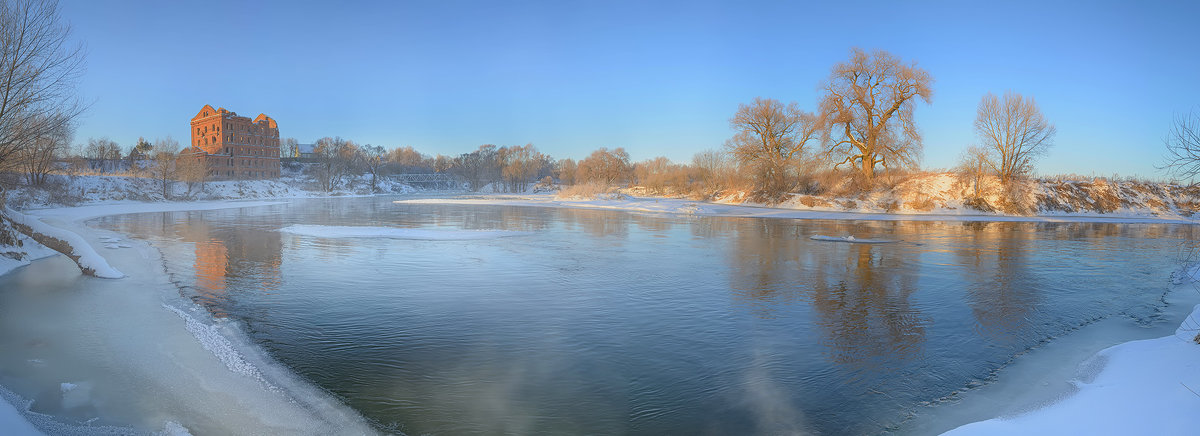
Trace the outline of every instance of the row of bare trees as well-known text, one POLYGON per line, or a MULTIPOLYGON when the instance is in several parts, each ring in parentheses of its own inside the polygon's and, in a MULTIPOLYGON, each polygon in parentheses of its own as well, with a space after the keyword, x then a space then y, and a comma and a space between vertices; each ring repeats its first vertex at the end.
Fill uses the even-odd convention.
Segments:
MULTIPOLYGON (((879 167, 886 169, 913 168, 919 163, 923 141, 915 122, 914 111, 917 100, 931 103, 933 78, 927 71, 884 51, 865 52, 855 47, 849 61, 836 64, 827 80, 819 86, 823 94, 816 113, 803 111, 795 102, 786 105, 774 99, 756 98, 753 103, 740 105, 730 124, 737 134, 726 143, 726 150, 735 158, 740 170, 749 173, 756 191, 775 198, 797 187, 803 171, 845 165, 853 167, 866 186, 870 186, 879 167)), ((1034 161, 1052 146, 1056 128, 1044 118, 1035 100, 1010 91, 1001 98, 989 93, 981 100, 974 126, 979 143, 969 148, 962 158, 962 167, 977 178, 986 173, 995 173, 1004 185, 1032 173, 1034 161)))
POLYGON ((0 2, 0 173, 19 172, 25 174, 28 183, 42 183, 54 163, 54 159, 70 142, 73 131, 73 121, 86 107, 76 95, 76 83, 83 70, 84 56, 80 45, 70 43, 70 27, 60 21, 57 2, 48 0, 25 0, 0 2))

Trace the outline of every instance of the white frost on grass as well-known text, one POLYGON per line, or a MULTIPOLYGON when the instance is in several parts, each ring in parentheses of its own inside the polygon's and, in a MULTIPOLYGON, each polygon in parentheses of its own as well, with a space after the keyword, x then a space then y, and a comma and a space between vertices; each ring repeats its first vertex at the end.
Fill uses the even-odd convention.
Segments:
POLYGON ((36 218, 19 213, 6 207, 4 211, 5 215, 13 221, 28 227, 35 232, 60 240, 68 244, 72 250, 72 255, 78 257, 77 262, 81 268, 91 269, 96 277, 117 279, 125 276, 124 274, 111 266, 103 256, 99 255, 86 240, 74 232, 47 224, 36 218))
POLYGON ((814 235, 810 237, 810 239, 819 241, 840 242, 852 243, 869 244, 894 243, 900 241, 885 239, 877 239, 857 238, 851 235, 839 237, 820 235, 814 235))
POLYGON ((328 238, 383 238, 417 240, 475 240, 528 235, 528 232, 497 230, 442 230, 365 226, 344 226, 310 225, 295 224, 280 229, 281 232, 305 236, 328 238))
POLYGON ((1046 407, 1012 417, 997 418, 965 425, 944 434, 951 435, 1079 434, 1140 434, 1171 435, 1198 434, 1200 428, 1200 370, 1200 345, 1194 341, 1200 321, 1200 305, 1197 305, 1173 336, 1128 342, 1105 349, 1084 365, 1103 365, 1099 372, 1073 383, 1079 388, 1078 392, 1046 407))

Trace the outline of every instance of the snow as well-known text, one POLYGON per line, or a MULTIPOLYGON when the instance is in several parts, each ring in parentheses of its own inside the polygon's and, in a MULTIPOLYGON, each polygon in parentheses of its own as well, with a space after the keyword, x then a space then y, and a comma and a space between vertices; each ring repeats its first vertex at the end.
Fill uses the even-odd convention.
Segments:
POLYGON ((123 239, 122 235, 86 227, 84 220, 111 214, 249 207, 278 204, 278 201, 233 201, 150 203, 123 201, 79 207, 27 211, 22 220, 37 221, 72 233, 93 246, 116 245, 102 257, 113 268, 129 273, 120 281, 80 278, 74 265, 61 255, 14 272, 16 280, 59 291, 32 295, 32 305, 6 318, 4 335, 39 339, 49 344, 23 366, 6 375, 28 389, 31 383, 45 387, 6 396, 0 403, 0 434, 65 434, 192 434, 246 433, 261 434, 374 434, 373 430, 357 413, 338 402, 335 398, 299 378, 256 348, 235 324, 215 320, 180 293, 161 268, 161 254, 141 241, 123 239), (60 394, 56 408, 68 413, 73 410, 94 411, 131 427, 102 427, 91 423, 69 424, 56 417, 27 411, 30 397, 48 388, 60 394))
POLYGON ((857 238, 851 235, 841 237, 837 237, 821 235, 814 235, 810 237, 810 239, 819 241, 840 242, 868 244, 893 243, 900 242, 896 240, 857 238))
MULTIPOLYGON (((27 265, 34 260, 45 258, 58 254, 57 252, 42 245, 22 234, 17 233, 20 246, 0 246, 0 275, 6 274, 17 268, 27 265)), ((8 227, 8 223, 4 221, 0 220, 0 231, 8 227)))
MULTIPOLYGON (((423 204, 506 205, 513 206, 582 208, 587 209, 618 210, 641 213, 698 216, 844 220, 905 221, 1074 222, 1141 223, 1194 223, 1190 219, 1174 216, 1151 216, 1134 213, 1124 214, 1065 213, 1024 216, 989 214, 969 209, 939 210, 935 213, 890 213, 863 211, 859 212, 811 209, 807 210, 788 208, 786 204, 781 207, 770 207, 694 201, 684 199, 622 196, 614 199, 569 199, 557 198, 552 194, 524 194, 520 195, 479 195, 448 198, 434 198, 398 200, 394 203, 423 204)), ((732 197, 719 201, 735 201, 732 197)))
POLYGON ((12 402, 19 402, 23 410, 28 407, 28 401, 21 401, 13 395, 0 395, 0 430, 3 430, 3 434, 15 436, 25 436, 42 435, 44 434, 31 424, 22 414, 12 402))
POLYGON ((279 229, 280 232, 312 237, 333 238, 382 238, 420 240, 477 240, 527 235, 531 233, 526 232, 499 230, 447 230, 404 228, 364 226, 349 226, 305 225, 297 224, 279 229))
POLYGON ((50 225, 38 219, 5 208, 4 212, 7 217, 15 222, 29 227, 35 232, 66 242, 73 250, 72 255, 78 257, 77 261, 80 267, 91 269, 96 277, 116 279, 124 277, 124 273, 111 266, 104 257, 98 254, 86 240, 74 232, 58 227, 50 225))
POLYGON ((1015 416, 995 418, 962 426, 944 434, 951 435, 1074 434, 1152 434, 1169 435, 1196 434, 1200 429, 1200 376, 1200 344, 1194 342, 1200 327, 1200 305, 1196 305, 1191 314, 1173 335, 1155 339, 1128 342, 1105 349, 1083 364, 1082 376, 1075 380, 1076 393, 1048 406, 1015 416))

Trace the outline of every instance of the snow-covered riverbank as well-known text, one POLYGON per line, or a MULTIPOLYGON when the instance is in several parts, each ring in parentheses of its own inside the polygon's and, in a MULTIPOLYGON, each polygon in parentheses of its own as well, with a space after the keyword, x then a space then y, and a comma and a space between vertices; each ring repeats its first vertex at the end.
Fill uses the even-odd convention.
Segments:
POLYGON ((1095 222, 1118 223, 1196 223, 1192 219, 1176 214, 1166 214, 1154 215, 1130 211, 1102 214, 1089 212, 1075 213, 1058 213, 1028 216, 1007 215, 981 212, 969 209, 938 210, 927 213, 906 212, 902 213, 887 213, 825 210, 812 210, 693 201, 675 198, 616 196, 611 198, 585 199, 560 198, 552 194, 497 194, 465 196, 446 198, 396 200, 401 203, 500 205, 541 207, 561 207, 616 210, 632 212, 727 217, 900 221, 1010 221, 1033 222, 1095 222))
POLYGON ((62 257, 53 257, 10 273, 9 280, 36 281, 45 293, 35 298, 46 303, 20 309, 0 307, 0 328, 4 329, 5 347, 34 347, 8 357, 37 354, 25 362, 8 362, 21 388, 13 391, 26 396, 39 391, 38 402, 67 416, 83 411, 101 418, 95 423, 70 424, 53 417, 25 410, 27 403, 6 398, 13 406, 0 409, 0 428, 28 431, 30 422, 46 434, 103 430, 94 425, 119 425, 118 432, 184 434, 189 431, 201 434, 231 433, 260 434, 372 434, 376 432, 358 414, 324 392, 300 380, 246 341, 237 324, 213 319, 180 294, 163 270, 160 252, 145 243, 126 239, 124 235, 88 228, 83 221, 110 214, 251 207, 275 204, 269 201, 222 201, 195 203, 124 203, 28 211, 43 222, 76 234, 93 247, 104 247, 101 252, 111 265, 127 274, 124 279, 108 280, 81 276, 74 264, 62 257))
POLYGON ((962 426, 944 434, 950 435, 1077 434, 1101 434, 1124 435, 1134 434, 1183 435, 1200 433, 1200 414, 1194 413, 1200 406, 1200 344, 1195 340, 1200 332, 1200 305, 1197 305, 1173 335, 1154 339, 1131 341, 1104 349, 1080 365, 1077 376, 1070 381, 1074 392, 1042 407, 1009 416, 1004 416, 962 426))

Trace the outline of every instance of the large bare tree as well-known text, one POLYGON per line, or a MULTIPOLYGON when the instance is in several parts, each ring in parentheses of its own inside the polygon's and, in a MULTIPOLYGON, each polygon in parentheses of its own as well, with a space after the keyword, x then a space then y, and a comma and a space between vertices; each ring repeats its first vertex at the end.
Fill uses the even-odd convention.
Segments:
POLYGON ((770 195, 779 195, 792 187, 800 159, 805 151, 805 145, 817 135, 823 125, 816 115, 800 110, 795 102, 785 105, 774 99, 755 98, 751 105, 741 104, 730 122, 731 127, 738 133, 725 144, 731 153, 743 166, 751 169, 759 189, 770 195))
POLYGON ((1015 178, 1029 174, 1033 171, 1033 163, 1036 158, 1044 155, 1053 144, 1056 128, 1045 119, 1033 97, 1025 98, 1019 93, 1006 91, 1002 99, 991 93, 986 94, 979 104, 974 126, 982 146, 988 151, 987 164, 999 177, 1003 183, 1008 184, 1015 178))
POLYGON ((59 19, 57 2, 52 0, 14 0, 0 2, 0 171, 11 171, 20 164, 17 158, 22 149, 33 145, 36 138, 48 137, 60 130, 80 113, 84 107, 77 98, 75 85, 83 69, 84 57, 81 46, 70 42, 70 27, 59 19))
POLYGON ((915 99, 931 102, 933 78, 927 71, 916 66, 915 62, 906 64, 899 58, 885 51, 878 50, 869 54, 858 48, 853 48, 849 62, 836 63, 829 78, 821 87, 825 94, 820 104, 821 117, 827 124, 827 152, 836 159, 845 156, 837 165, 845 164, 856 165, 868 180, 872 179, 877 165, 890 168, 916 165, 921 153, 921 137, 916 127, 914 116, 915 99))

